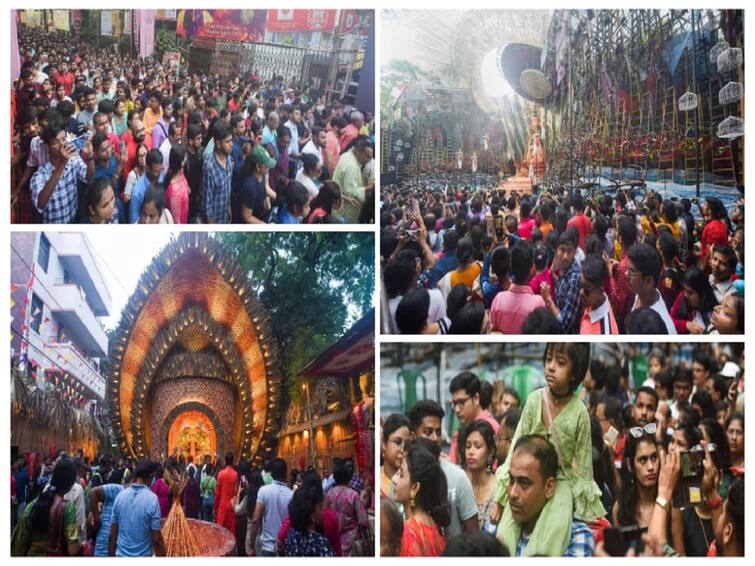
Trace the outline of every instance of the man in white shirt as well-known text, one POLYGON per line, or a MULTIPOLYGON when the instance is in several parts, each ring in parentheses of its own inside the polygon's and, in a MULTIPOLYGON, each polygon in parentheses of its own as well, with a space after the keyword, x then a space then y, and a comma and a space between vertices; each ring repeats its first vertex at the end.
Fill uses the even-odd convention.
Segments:
POLYGON ((719 303, 723 302, 723 299, 736 291, 732 277, 735 272, 737 263, 737 257, 733 249, 729 245, 719 244, 714 247, 710 260, 711 268, 711 274, 709 277, 709 281, 714 292, 715 296, 719 303))
POLYGON ((325 147, 327 137, 327 133, 325 129, 319 126, 315 126, 312 130, 312 138, 303 146, 301 153, 304 154, 312 154, 317 156, 320 167, 324 166, 323 154, 323 150, 325 147))
POLYGON ((669 335, 677 334, 675 326, 661 295, 657 288, 660 277, 661 267, 660 259, 655 249, 648 244, 636 244, 628 250, 627 273, 628 285, 631 292, 636 295, 632 311, 642 308, 649 308, 657 312, 661 317, 667 329, 669 335))

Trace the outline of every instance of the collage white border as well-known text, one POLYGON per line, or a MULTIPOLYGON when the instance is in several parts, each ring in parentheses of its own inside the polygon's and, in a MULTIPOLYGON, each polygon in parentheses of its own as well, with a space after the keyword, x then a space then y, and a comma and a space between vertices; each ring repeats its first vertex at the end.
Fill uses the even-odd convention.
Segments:
MULTIPOLYGON (((214 2, 191 0, 168 2, 161 0, 149 3, 139 0, 129 3, 117 2, 107 9, 129 8, 204 8, 213 3, 213 8, 252 8, 270 6, 277 8, 373 8, 376 14, 375 65, 376 159, 379 159, 380 105, 381 23, 380 10, 385 9, 413 9, 424 10, 459 9, 431 0, 324 0, 318 1, 308 0, 275 2, 249 1, 231 6, 222 1, 216 6, 214 2)), ((439 339, 425 336, 380 336, 379 274, 380 270, 378 193, 376 192, 376 225, 283 226, 243 227, 243 231, 367 231, 375 233, 375 275, 376 287, 373 303, 378 314, 375 318, 375 378, 376 434, 375 449, 376 475, 379 469, 380 347, 382 343, 405 342, 533 342, 528 336, 503 337, 499 336, 444 336, 439 339)), ((628 2, 617 5, 605 2, 530 0, 525 7, 532 9, 549 9, 569 7, 577 9, 624 8, 651 9, 665 8, 688 9, 703 9, 720 3, 698 1, 628 2)), ((10 253, 10 231, 37 231, 39 226, 9 225, 9 187, 4 198, 0 200, 0 247, 3 257, 0 267, 0 281, 9 281, 10 253)), ((20 2, 13 0, 0 12, 0 29, 9 30, 11 9, 36 8, 62 8, 103 9, 102 3, 91 0, 65 1, 57 0, 20 2)), ((745 342, 745 365, 755 354, 755 306, 746 307, 746 335, 735 340, 745 342), (746 340, 748 330, 751 340, 746 340)), ((7 433, 3 435, 2 452, 9 464, 10 433, 9 386, 0 389, 0 401, 6 409, 1 410, 2 423, 7 433)), ((462 5, 464 9, 502 10, 523 8, 514 3, 489 0, 469 0, 462 5)), ((727 0, 724 7, 745 9, 745 55, 753 54, 752 41, 749 33, 748 4, 743 0, 727 0)), ((181 227, 181 231, 239 231, 239 226, 186 225, 181 227)), ((708 336, 675 336, 650 342, 712 342, 708 336)), ((6 110, 10 105, 11 82, 9 63, 5 63, 6 84, 0 97, 6 110)), ((125 226, 102 227, 81 225, 75 228, 94 237, 99 229, 124 230, 124 238, 131 229, 125 226)), ((400 558, 356 558, 358 563, 370 564, 377 560, 386 565, 407 563, 400 558)), ((746 497, 746 525, 752 525, 755 496, 750 489, 746 497)), ((753 421, 747 428, 751 440, 746 455, 747 466, 755 471, 755 456, 752 449, 753 421)), ((0 512, 0 532, 9 532, 9 507, 0 512)), ((0 139, 0 155, 10 156, 10 135, 2 135, 0 139)), ((10 62, 10 43, 7 39, 0 47, 0 61, 10 62)), ((0 130, 10 134, 9 112, 0 112, 0 130)), ((745 146, 745 163, 754 163, 752 143, 745 146)), ((755 63, 745 68, 746 84, 754 84, 752 74, 755 63)), ((9 180, 9 161, 3 160, 1 178, 9 180)), ((614 342, 615 337, 599 336, 584 341, 599 342, 614 342)), ((745 225, 746 240, 751 240, 755 222, 750 222, 745 225)), ((10 485, 6 482, 0 492, 5 501, 9 500, 10 485)), ((538 336, 536 341, 563 340, 563 336, 538 336)), ((622 337, 623 342, 648 342, 642 337, 622 337)), ((6 325, 10 323, 10 306, 8 301, 3 315, 6 325)), ((175 231, 176 226, 153 226, 146 229, 175 231)), ((87 564, 110 563, 109 559, 86 559, 87 564)), ((256 561, 287 561, 292 559, 252 558, 256 561)), ((745 119, 747 137, 753 133, 753 126, 745 119)), ((9 556, 9 535, 6 549, 0 550, 0 557, 9 556)), ((650 564, 664 559, 644 558, 641 564, 650 564)), ((537 558, 527 561, 534 564, 555 559, 537 558)), ((746 556, 754 557, 753 543, 746 549, 746 556)), ((376 541, 379 537, 379 511, 376 520, 376 541)), ((414 558, 411 563, 424 563, 429 558, 414 558)), ((24 563, 41 563, 43 559, 26 559, 24 563)), ((174 563, 184 563, 186 559, 165 559, 174 563)), ((754 98, 747 89, 746 102, 754 98)), ((685 561, 696 562, 702 558, 686 558, 685 561)), ((744 563, 742 559, 733 559, 730 563, 744 563)), ((752 261, 753 252, 747 252, 747 258, 752 261)), ((607 559, 594 558, 596 564, 607 559)), ((379 188, 379 165, 376 182, 379 188)), ((379 555, 379 541, 375 552, 379 555)), ((492 563, 493 559, 481 559, 492 563)), ((616 565, 618 559, 609 562, 616 565)), ((751 526, 747 530, 755 532, 751 526)))

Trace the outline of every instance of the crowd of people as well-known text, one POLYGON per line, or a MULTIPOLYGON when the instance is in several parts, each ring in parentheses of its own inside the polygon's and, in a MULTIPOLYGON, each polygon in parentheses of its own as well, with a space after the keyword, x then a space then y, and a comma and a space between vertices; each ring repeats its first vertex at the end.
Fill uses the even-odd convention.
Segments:
POLYGON ((11 111, 14 137, 11 172, 13 222, 22 223, 366 223, 374 220, 374 125, 372 117, 351 105, 332 100, 306 84, 285 81, 280 77, 260 77, 257 71, 239 76, 193 73, 151 59, 134 58, 98 48, 67 32, 46 33, 19 25, 20 75, 14 82, 11 111))
POLYGON ((631 385, 628 363, 618 364, 591 358, 589 343, 547 344, 542 357, 546 386, 533 390, 525 400, 505 383, 481 381, 471 370, 460 373, 449 383, 450 407, 462 426, 451 436, 449 453, 442 452, 449 428, 443 422, 450 417, 438 402, 428 399, 418 401, 403 414, 390 414, 381 423, 381 556, 745 556, 743 344, 696 350, 691 360, 681 361, 669 352, 651 351, 647 378, 637 387, 631 385))
POLYGON ((580 189, 550 192, 536 187, 531 195, 494 187, 476 191, 466 189, 455 192, 429 184, 387 188, 381 192, 381 241, 384 332, 410 334, 744 334, 744 203, 741 199, 730 213, 719 198, 693 199, 666 198, 660 193, 636 187, 607 191, 580 189))
POLYGON ((231 451, 222 459, 205 456, 202 462, 194 463, 192 457, 174 456, 161 462, 150 460, 134 461, 104 453, 91 461, 80 453, 73 457, 60 450, 55 456, 41 457, 39 453, 28 452, 17 456, 12 467, 11 484, 12 556, 165 556, 167 549, 160 527, 178 501, 186 518, 213 522, 227 529, 235 541, 234 556, 333 556, 372 555, 374 542, 368 512, 373 506, 371 487, 355 472, 351 459, 334 459, 333 473, 321 477, 313 467, 304 470, 288 469, 286 461, 279 458, 265 460, 261 468, 250 465, 248 460, 235 461, 231 451))

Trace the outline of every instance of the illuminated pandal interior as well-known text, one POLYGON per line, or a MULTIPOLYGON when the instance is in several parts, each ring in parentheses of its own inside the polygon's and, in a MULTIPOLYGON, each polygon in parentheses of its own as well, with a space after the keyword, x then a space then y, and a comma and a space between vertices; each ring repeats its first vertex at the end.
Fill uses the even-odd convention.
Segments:
POLYGON ((111 351, 111 372, 108 389, 112 424, 122 453, 133 458, 159 458, 182 452, 186 455, 210 451, 221 456, 231 449, 236 458, 247 458, 258 464, 272 445, 279 421, 278 412, 280 377, 277 367, 274 338, 268 331, 268 316, 252 289, 246 275, 223 245, 205 233, 183 233, 160 252, 143 274, 123 313, 111 351))

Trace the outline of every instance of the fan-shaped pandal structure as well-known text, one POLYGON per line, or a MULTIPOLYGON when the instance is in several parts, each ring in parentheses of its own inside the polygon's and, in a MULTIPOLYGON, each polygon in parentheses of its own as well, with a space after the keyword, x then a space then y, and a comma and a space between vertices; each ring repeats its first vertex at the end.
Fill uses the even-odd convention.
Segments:
POLYGON ((116 337, 111 346, 111 372, 108 388, 112 424, 122 452, 135 458, 158 458, 177 452, 201 457, 206 446, 213 446, 221 456, 227 451, 259 463, 264 452, 270 448, 279 423, 279 392, 281 380, 277 367, 275 341, 268 329, 268 316, 254 292, 246 275, 226 248, 218 241, 204 233, 183 233, 160 252, 143 274, 123 313, 116 337), (177 431, 183 424, 198 421, 212 425, 177 431))

